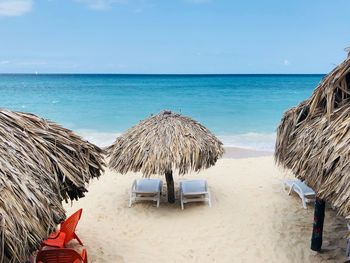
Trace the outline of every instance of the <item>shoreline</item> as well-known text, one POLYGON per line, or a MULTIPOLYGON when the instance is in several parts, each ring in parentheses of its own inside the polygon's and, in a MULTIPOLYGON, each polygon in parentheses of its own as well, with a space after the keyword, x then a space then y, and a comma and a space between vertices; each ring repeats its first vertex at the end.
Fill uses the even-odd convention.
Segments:
MULTIPOLYGON (((227 150, 224 158, 243 158, 239 155, 246 157, 252 157, 265 156, 272 155, 274 150, 274 146, 276 138, 276 134, 274 132, 268 133, 246 132, 248 133, 239 133, 228 135, 214 134, 223 143, 223 147, 227 150), (237 151, 241 152, 238 155, 237 151)), ((110 146, 115 140, 118 136, 122 135, 122 132, 107 132, 84 129, 73 130, 84 139, 102 148, 110 146)))
MULTIPOLYGON (((226 145, 224 143, 223 147, 225 151, 222 159, 240 159, 258 157, 271 156, 275 153, 273 150, 265 150, 255 149, 251 147, 246 147, 226 145)), ((111 134, 112 133, 93 132, 85 133, 85 134, 80 131, 78 134, 88 141, 95 144, 103 149, 109 146, 114 142, 117 137, 121 135, 121 133, 111 134)))
POLYGON ((273 156, 274 152, 270 151, 262 151, 251 149, 235 147, 228 147, 224 146, 224 149, 225 151, 223 156, 222 159, 241 159, 258 157, 271 156, 273 156))

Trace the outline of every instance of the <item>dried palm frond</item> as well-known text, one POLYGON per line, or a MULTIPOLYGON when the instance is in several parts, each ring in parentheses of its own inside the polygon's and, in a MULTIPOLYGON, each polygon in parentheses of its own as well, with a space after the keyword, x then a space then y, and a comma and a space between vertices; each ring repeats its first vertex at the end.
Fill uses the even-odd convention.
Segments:
POLYGON ((83 140, 71 131, 51 122, 30 114, 0 109, 0 116, 0 256, 0 263, 25 262, 28 257, 55 228, 59 222, 65 218, 65 213, 62 204, 63 200, 71 200, 81 198, 87 190, 86 185, 91 178, 100 176, 104 164, 101 149, 83 140))
POLYGON ((320 197, 324 199, 338 209, 339 213, 345 216, 350 216, 350 56, 345 61, 335 68, 331 73, 327 75, 314 91, 310 98, 285 113, 277 130, 277 138, 275 152, 275 159, 277 163, 293 171, 297 178, 303 180, 314 189, 320 197))
POLYGON ((141 171, 145 177, 154 174, 164 174, 169 171, 177 170, 180 174, 184 174, 190 171, 198 171, 204 168, 208 168, 216 163, 217 159, 223 155, 223 150, 222 143, 207 129, 199 123, 187 117, 168 111, 164 111, 156 115, 151 117, 141 122, 127 131, 121 136, 117 138, 113 145, 109 147, 107 151, 110 158, 108 166, 123 174, 130 171, 135 172, 141 171))

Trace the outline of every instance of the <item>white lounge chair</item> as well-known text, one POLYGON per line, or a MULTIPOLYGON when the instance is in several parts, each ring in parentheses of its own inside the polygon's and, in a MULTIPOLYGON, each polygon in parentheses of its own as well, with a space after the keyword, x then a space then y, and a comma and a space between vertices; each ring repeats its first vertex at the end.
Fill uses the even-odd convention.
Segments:
POLYGON ((194 202, 203 202, 207 201, 210 208, 211 206, 211 201, 210 194, 207 183, 205 180, 188 180, 184 181, 180 181, 180 199, 182 211, 184 209, 184 205, 185 203, 194 202))
POLYGON ((146 200, 153 201, 157 202, 157 207, 159 207, 161 191, 162 187, 162 181, 159 179, 135 179, 132 185, 130 196, 129 207, 131 207, 132 203, 137 201, 146 200))
POLYGON ((316 195, 316 194, 313 189, 312 189, 303 182, 297 179, 289 179, 283 181, 285 191, 287 187, 288 193, 289 196, 292 190, 293 191, 297 193, 302 200, 302 204, 304 209, 307 209, 307 203, 314 201, 315 201, 316 195))

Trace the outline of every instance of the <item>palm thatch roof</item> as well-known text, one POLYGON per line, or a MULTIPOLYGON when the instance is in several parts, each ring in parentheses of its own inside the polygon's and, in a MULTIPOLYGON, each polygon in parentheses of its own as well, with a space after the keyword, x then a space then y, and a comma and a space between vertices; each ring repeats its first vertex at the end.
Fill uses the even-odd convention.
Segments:
POLYGON ((154 174, 164 174, 169 171, 176 170, 182 175, 190 171, 198 171, 204 168, 208 168, 216 163, 217 159, 223 155, 223 150, 222 143, 207 129, 199 123, 189 118, 170 111, 163 111, 157 115, 152 116, 126 131, 123 135, 117 138, 113 145, 108 148, 107 153, 110 158, 108 166, 123 174, 130 171, 135 172, 141 171, 145 177, 154 174))
POLYGON ((83 140, 72 132, 50 121, 45 120, 31 114, 11 111, 0 109, 0 263, 15 262, 25 262, 31 252, 37 249, 42 240, 46 238, 65 217, 65 213, 61 202, 81 198, 87 190, 86 185, 91 178, 100 176, 103 164, 102 150, 95 146, 83 140))
POLYGON ((303 180, 314 189, 320 197, 339 209, 339 213, 345 216, 350 216, 350 56, 345 61, 338 66, 322 80, 313 93, 310 98, 285 113, 277 130, 277 139, 275 149, 275 159, 277 163, 287 168, 292 170, 299 179, 303 180))

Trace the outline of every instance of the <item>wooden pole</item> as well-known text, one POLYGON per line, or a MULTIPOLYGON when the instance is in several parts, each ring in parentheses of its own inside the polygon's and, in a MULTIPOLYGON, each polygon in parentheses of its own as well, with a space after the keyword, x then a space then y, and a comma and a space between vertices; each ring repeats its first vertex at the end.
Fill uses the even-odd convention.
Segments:
POLYGON ((168 202, 171 203, 175 203, 175 195, 174 182, 172 174, 172 171, 167 171, 165 174, 167 186, 167 192, 168 202))
POLYGON ((318 197, 316 197, 314 215, 313 231, 312 235, 311 244, 311 249, 315 251, 320 251, 322 246, 322 241, 323 229, 325 213, 325 201, 321 199, 318 197))

